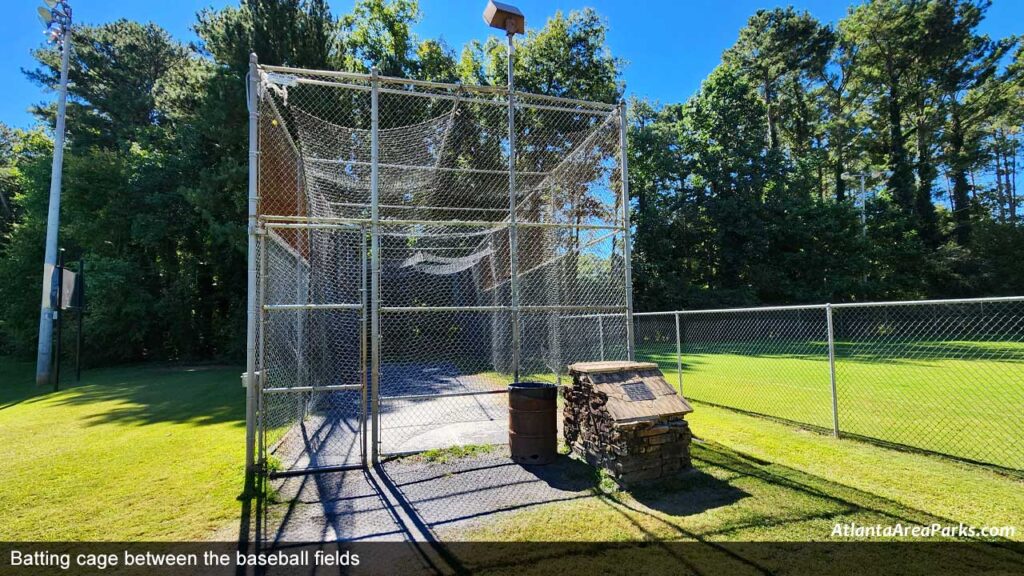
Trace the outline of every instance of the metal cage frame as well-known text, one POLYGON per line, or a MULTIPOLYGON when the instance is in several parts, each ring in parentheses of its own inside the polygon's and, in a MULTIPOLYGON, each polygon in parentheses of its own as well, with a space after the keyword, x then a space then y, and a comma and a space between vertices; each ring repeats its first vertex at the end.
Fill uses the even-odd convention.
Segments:
MULTIPOLYGON (((399 451, 382 446, 382 410, 385 430, 400 416, 440 402, 482 402, 507 390, 501 384, 527 377, 560 380, 569 362, 615 357, 633 359, 633 327, 626 106, 518 92, 509 87, 457 85, 383 76, 260 65, 252 54, 247 85, 249 116, 247 320, 246 372, 247 402, 246 465, 249 472, 297 472, 364 467, 399 451), (488 380, 487 386, 451 387, 394 386, 382 397, 382 369, 423 357, 438 363, 448 354, 444 366, 458 377, 488 380), (443 318, 417 344, 431 347, 430 334, 462 331, 459 346, 492 346, 492 358, 465 369, 458 348, 422 350, 403 343, 402 328, 418 318, 443 318), (333 461, 316 458, 308 443, 331 442, 324 426, 339 426, 349 427, 359 458, 333 461), (301 436, 306 444, 304 459, 276 465, 269 453, 289 436, 301 436), (573 319, 586 314, 606 314, 601 334, 584 335, 572 330, 573 319), (311 426, 307 414, 343 404, 346 416, 311 426), (497 356, 508 343, 510 358, 497 356)), ((419 427, 445 424, 446 415, 436 415, 419 427)))

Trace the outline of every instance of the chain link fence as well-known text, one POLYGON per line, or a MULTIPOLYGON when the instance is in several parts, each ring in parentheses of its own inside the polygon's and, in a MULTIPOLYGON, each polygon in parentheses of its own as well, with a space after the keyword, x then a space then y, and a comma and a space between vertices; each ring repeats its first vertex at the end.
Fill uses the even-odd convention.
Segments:
POLYGON ((996 298, 988 299, 824 305, 695 311, 636 313, 636 359, 656 362, 670 379, 674 379, 688 399, 793 422, 829 432, 927 451, 1015 470, 1024 468, 1024 298, 996 298))
POLYGON ((504 87, 468 86, 365 75, 253 65, 249 96, 253 111, 255 194, 250 231, 258 237, 256 270, 249 269, 256 316, 251 355, 260 386, 249 422, 259 421, 259 459, 288 470, 346 467, 389 455, 507 437, 507 385, 516 379, 558 382, 574 361, 628 356, 631 331, 627 193, 623 150, 625 118, 622 106, 511 92, 504 87), (574 315, 604 313, 599 333, 583 334, 574 315))

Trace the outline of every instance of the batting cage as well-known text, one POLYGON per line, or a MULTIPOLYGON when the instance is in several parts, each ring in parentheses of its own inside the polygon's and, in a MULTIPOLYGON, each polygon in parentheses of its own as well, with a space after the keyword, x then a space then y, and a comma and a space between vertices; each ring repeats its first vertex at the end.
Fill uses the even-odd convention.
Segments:
POLYGON ((506 440, 507 386, 514 381, 560 382, 571 362, 632 357, 628 191, 625 179, 625 106, 514 92, 503 86, 467 86, 367 75, 258 65, 253 61, 250 74, 250 224, 248 381, 251 461, 273 472, 334 469, 363 466, 385 456, 472 443, 506 440))

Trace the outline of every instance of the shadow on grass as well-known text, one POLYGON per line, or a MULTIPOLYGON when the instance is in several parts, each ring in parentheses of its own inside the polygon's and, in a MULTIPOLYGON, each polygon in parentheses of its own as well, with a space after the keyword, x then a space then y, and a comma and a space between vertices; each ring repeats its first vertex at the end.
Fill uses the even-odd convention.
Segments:
POLYGON ((163 422, 186 423, 201 425, 233 422, 240 426, 244 425, 244 390, 238 382, 239 369, 212 365, 190 366, 162 365, 141 365, 93 370, 83 374, 82 382, 77 385, 63 385, 59 396, 53 396, 49 390, 39 390, 10 403, 37 402, 49 399, 56 406, 85 406, 101 402, 110 402, 116 404, 103 412, 86 416, 82 419, 90 425, 116 423, 142 425, 163 422))
POLYGON ((722 570, 754 574, 774 574, 799 561, 813 568, 810 573, 833 573, 836 559, 882 563, 909 556, 915 562, 995 562, 998 566, 1022 560, 1019 546, 1005 542, 986 543, 984 548, 939 548, 890 544, 861 545, 839 542, 807 544, 805 540, 827 540, 835 523, 927 525, 957 525, 957 521, 914 508, 876 494, 757 458, 715 443, 698 443, 691 447, 696 467, 668 479, 619 491, 607 491, 599 471, 578 459, 562 456, 552 465, 523 467, 511 462, 504 453, 476 455, 442 463, 412 459, 391 460, 375 470, 311 475, 294 480, 302 484, 289 500, 269 504, 285 512, 265 515, 257 504, 240 528, 240 545, 247 544, 253 516, 272 521, 255 535, 271 547, 288 546, 289 540, 354 536, 348 542, 385 537, 416 541, 429 557, 431 572, 516 572, 520 566, 545 564, 543 573, 560 574, 567 570, 599 572, 611 565, 629 566, 652 559, 681 573, 711 573, 722 570), (550 533, 532 531, 535 522, 552 526, 562 522, 579 523, 579 532, 568 532, 574 541, 554 544, 468 543, 478 527, 498 526, 502 531, 487 538, 499 540, 549 539, 550 533), (630 526, 626 541, 604 543, 604 524, 614 522, 630 526), (782 543, 751 545, 745 541, 773 538, 782 543))
POLYGON ((636 501, 650 509, 676 517, 698 515, 713 509, 729 506, 752 496, 747 492, 734 486, 727 481, 716 477, 701 469, 692 468, 665 480, 655 483, 633 488, 627 491, 636 501))
MULTIPOLYGON (((835 542, 804 543, 808 540, 828 541, 831 527, 840 522, 916 525, 957 525, 956 521, 909 507, 887 498, 756 458, 717 444, 695 445, 693 452, 697 467, 672 478, 618 492, 604 493, 592 485, 586 490, 603 505, 595 517, 574 518, 574 508, 557 509, 560 516, 601 533, 599 524, 619 520, 635 530, 630 542, 600 543, 572 542, 523 546, 496 546, 485 549, 458 542, 445 544, 461 569, 500 572, 517 566, 550 564, 543 573, 557 574, 568 569, 578 573, 597 557, 597 566, 626 565, 637 567, 651 561, 680 573, 731 573, 774 574, 799 566, 812 567, 792 573, 843 573, 844 567, 832 564, 839 558, 881 566, 904 560, 909 568, 923 562, 933 567, 964 566, 1010 566, 1024 560, 1020 545, 1007 542, 982 543, 977 541, 944 548, 921 544, 835 542), (689 524, 680 521, 684 518, 727 507, 751 500, 750 513, 720 514, 689 524), (783 531, 791 527, 791 542, 751 544, 744 541, 765 539, 765 533, 787 540, 783 531)), ((594 514, 582 507, 577 514, 594 514)), ((529 515, 521 523, 539 519, 529 515)), ((430 518, 423 518, 424 525, 431 526, 430 518)), ((576 540, 587 540, 585 533, 576 540)))

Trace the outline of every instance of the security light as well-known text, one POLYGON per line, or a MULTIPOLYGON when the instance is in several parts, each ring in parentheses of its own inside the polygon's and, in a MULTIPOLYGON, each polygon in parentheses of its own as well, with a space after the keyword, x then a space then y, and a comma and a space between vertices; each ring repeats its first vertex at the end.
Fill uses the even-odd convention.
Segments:
POLYGON ((522 12, 517 8, 513 6, 492 0, 490 0, 483 14, 483 19, 489 26, 503 30, 510 35, 525 33, 525 18, 522 12))
POLYGON ((43 0, 44 4, 46 4, 51 9, 55 8, 58 2, 58 0, 43 0))
POLYGON ((50 11, 42 7, 37 8, 39 18, 44 27, 49 27, 53 20, 53 17, 50 11))

